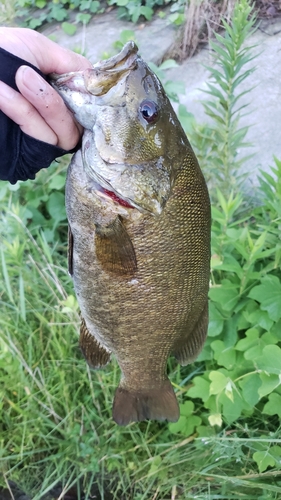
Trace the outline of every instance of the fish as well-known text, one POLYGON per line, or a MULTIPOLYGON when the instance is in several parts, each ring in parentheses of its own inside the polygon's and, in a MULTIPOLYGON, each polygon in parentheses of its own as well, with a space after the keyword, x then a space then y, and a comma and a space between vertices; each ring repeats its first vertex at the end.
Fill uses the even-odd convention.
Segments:
POLYGON ((81 322, 79 342, 83 354, 90 367, 95 369, 104 367, 114 355, 121 370, 120 383, 116 390, 113 403, 113 419, 119 426, 146 420, 176 422, 179 417, 179 405, 171 383, 167 375, 167 359, 173 355, 181 365, 187 365, 196 359, 204 344, 208 326, 208 298, 210 263, 210 203, 207 185, 192 148, 160 81, 139 54, 137 45, 130 40, 123 48, 120 53, 83 71, 51 76, 51 82, 84 130, 81 147, 75 154, 68 168, 66 184, 66 209, 69 226, 68 263, 81 313, 81 322))

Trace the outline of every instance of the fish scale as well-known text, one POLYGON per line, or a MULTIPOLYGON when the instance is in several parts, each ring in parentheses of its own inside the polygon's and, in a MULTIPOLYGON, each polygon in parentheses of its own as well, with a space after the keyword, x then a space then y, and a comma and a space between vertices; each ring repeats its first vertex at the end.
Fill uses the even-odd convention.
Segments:
MULTIPOLYGON (((91 367, 100 367, 107 363, 113 352, 121 369, 121 378, 113 404, 113 418, 120 425, 147 419, 175 421, 179 418, 178 404, 166 371, 168 357, 173 354, 181 364, 188 364, 196 358, 203 346, 208 327, 208 301, 210 250, 210 204, 206 184, 196 158, 170 103, 158 79, 138 55, 135 44, 130 41, 120 53, 107 61, 99 63, 98 70, 91 75, 88 69, 83 92, 94 92, 86 99, 92 103, 92 123, 88 126, 87 141, 91 143, 88 155, 76 153, 68 170, 66 189, 66 206, 70 229, 70 266, 82 318, 80 341, 82 352, 91 367), (146 103, 145 114, 141 114, 142 102, 146 103), (125 150, 123 164, 119 153, 125 150), (107 118, 110 105, 111 123, 107 118), (101 88, 101 80, 105 86, 103 95, 101 88)), ((77 109, 73 93, 81 91, 78 87, 83 79, 83 73, 55 77, 53 84, 83 126, 90 116, 88 103, 86 119, 83 107, 77 109)))

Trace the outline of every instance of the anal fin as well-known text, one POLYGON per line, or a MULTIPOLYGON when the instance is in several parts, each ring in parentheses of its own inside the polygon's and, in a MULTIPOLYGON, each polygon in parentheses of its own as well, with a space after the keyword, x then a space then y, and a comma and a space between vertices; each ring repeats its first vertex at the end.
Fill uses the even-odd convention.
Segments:
POLYGON ((84 318, 82 318, 80 329, 80 333, 79 344, 82 352, 88 364, 92 368, 99 368, 107 364, 110 359, 110 355, 111 353, 102 346, 99 343, 93 335, 91 335, 86 325, 84 318))
POLYGON ((117 274, 122 275, 133 274, 137 269, 137 262, 134 248, 130 238, 122 222, 121 218, 117 216, 114 221, 106 226, 96 224, 95 241, 95 246, 97 259, 105 270, 117 274))

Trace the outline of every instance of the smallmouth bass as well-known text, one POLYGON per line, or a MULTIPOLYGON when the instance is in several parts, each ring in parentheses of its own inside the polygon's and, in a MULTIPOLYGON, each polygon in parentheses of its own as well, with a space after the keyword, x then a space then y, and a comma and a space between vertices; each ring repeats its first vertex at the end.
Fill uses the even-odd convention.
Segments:
POLYGON ((103 367, 110 359, 111 352, 115 355, 122 373, 120 384, 116 391, 113 406, 113 418, 120 425, 147 419, 178 421, 179 407, 171 384, 166 373, 167 359, 172 354, 182 366, 192 362, 202 349, 207 332, 210 247, 210 204, 206 184, 194 153, 159 80, 138 54, 137 46, 129 41, 119 54, 84 71, 62 75, 53 75, 52 83, 84 128, 81 148, 74 156, 68 170, 66 189, 66 206, 69 225, 69 270, 72 276, 81 313, 80 347, 89 365, 94 368, 103 367))

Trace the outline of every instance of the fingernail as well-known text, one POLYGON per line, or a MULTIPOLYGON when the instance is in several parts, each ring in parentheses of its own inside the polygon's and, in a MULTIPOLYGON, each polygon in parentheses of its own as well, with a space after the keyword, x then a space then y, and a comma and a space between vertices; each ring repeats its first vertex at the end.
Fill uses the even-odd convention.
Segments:
POLYGON ((31 68, 27 66, 22 66, 18 69, 17 74, 17 79, 21 78, 23 84, 30 90, 34 92, 43 92, 47 89, 47 85, 44 79, 35 71, 31 68))

